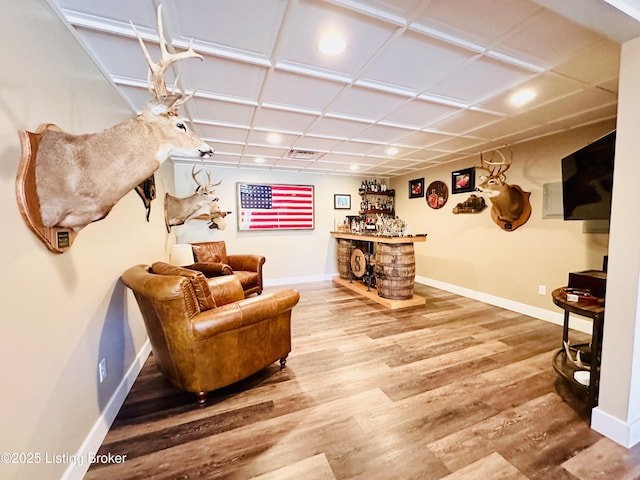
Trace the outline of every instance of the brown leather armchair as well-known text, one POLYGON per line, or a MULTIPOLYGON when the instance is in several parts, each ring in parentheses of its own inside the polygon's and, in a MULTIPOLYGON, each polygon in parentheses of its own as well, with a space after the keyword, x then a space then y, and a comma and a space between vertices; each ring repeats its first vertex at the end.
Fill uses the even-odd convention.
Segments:
POLYGON ((122 280, 133 292, 139 306, 152 347, 154 361, 162 373, 177 387, 196 394, 200 404, 204 404, 207 392, 229 385, 249 376, 278 360, 283 368, 291 348, 290 322, 292 309, 299 301, 299 293, 291 288, 260 296, 246 299, 238 278, 234 274, 207 279, 201 272, 157 262, 151 266, 139 265, 130 268, 123 273, 122 280))
POLYGON ((187 267, 203 272, 205 276, 209 277, 232 274, 238 277, 246 297, 253 293, 261 294, 263 290, 263 284, 262 267, 266 260, 264 256, 245 254, 227 255, 225 241, 219 241, 217 242, 208 242, 192 243, 192 249, 194 254, 195 264, 187 267))

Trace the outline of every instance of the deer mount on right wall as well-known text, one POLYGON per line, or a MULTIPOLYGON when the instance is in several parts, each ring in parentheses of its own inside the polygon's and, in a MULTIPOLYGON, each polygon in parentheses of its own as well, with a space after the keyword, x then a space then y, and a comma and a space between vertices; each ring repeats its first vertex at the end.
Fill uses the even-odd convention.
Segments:
POLYGON ((474 166, 478 170, 485 170, 489 175, 480 176, 480 184, 476 187, 476 191, 487 192, 492 203, 491 215, 494 222, 505 231, 513 231, 528 221, 531 214, 531 205, 529 199, 532 192, 525 192, 519 185, 511 185, 507 183, 505 173, 511 165, 512 155, 508 161, 500 151, 495 150, 491 152, 490 160, 486 160, 483 153, 480 158, 482 164, 474 166), (497 155, 499 160, 493 161, 497 155))

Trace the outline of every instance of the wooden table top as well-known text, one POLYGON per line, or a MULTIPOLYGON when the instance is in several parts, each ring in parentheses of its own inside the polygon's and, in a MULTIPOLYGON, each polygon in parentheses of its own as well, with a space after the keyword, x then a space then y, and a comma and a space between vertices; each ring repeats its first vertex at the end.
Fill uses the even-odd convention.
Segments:
POLYGON ((388 236, 378 235, 362 234, 346 232, 330 232, 333 237, 336 238, 350 240, 357 240, 391 244, 402 244, 413 243, 426 242, 427 234, 419 234, 407 236, 388 236))
POLYGON ((604 314, 605 309, 604 304, 604 299, 599 299, 598 303, 589 304, 577 302, 568 302, 562 292, 563 289, 568 287, 560 287, 552 291, 552 296, 554 304, 564 309, 576 314, 594 319, 604 314))

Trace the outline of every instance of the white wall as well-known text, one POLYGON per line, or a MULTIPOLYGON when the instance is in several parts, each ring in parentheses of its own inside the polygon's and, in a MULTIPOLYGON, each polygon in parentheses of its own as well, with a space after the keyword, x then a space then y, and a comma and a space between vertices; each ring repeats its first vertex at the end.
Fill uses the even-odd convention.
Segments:
MULTIPOLYGON (((226 217, 227 226, 224 231, 210 230, 206 221, 191 221, 182 226, 173 227, 179 243, 225 240, 228 254, 252 253, 266 256, 263 272, 265 284, 280 284, 327 279, 337 271, 335 247, 335 241, 328 233, 334 229, 334 220, 349 215, 356 215, 361 201, 357 191, 361 180, 352 177, 276 172, 267 170, 208 167, 213 182, 223 181, 216 189, 216 196, 220 198, 220 209, 233 212, 226 217), (315 230, 268 231, 238 231, 236 182, 253 183, 276 183, 314 186, 315 230), (334 194, 350 194, 352 210, 334 210, 334 194)), ((191 165, 177 163, 174 167, 176 187, 173 193, 181 198, 192 194, 195 186, 191 176, 191 165)))
POLYGON ((602 375, 599 406, 593 413, 592 424, 594 428, 628 447, 640 441, 640 312, 638 303, 640 298, 640 224, 637 220, 637 200, 639 168, 638 163, 638 152, 640 148, 640 139, 637 132, 640 115, 640 97, 637 86, 640 81, 640 38, 625 44, 622 49, 618 117, 618 126, 611 225, 611 251, 607 287, 606 312, 602 358, 602 375))
MULTIPOLYGON (((2 0, 0 22, 4 64, 0 94, 0 216, 4 229, 0 259, 0 377, 3 390, 0 401, 0 452, 31 453, 41 455, 37 464, 0 464, 0 479, 42 479, 61 478, 70 463, 46 463, 46 455, 74 455, 83 448, 97 448, 108 425, 108 403, 146 343, 146 335, 136 306, 118 277, 128 266, 164 258, 168 239, 163 223, 161 201, 155 200, 150 223, 146 223, 143 202, 132 192, 116 205, 106 219, 90 225, 81 231, 71 249, 63 254, 52 254, 26 226, 19 213, 15 193, 15 180, 21 153, 18 130, 34 131, 43 123, 54 123, 71 133, 88 133, 98 131, 130 117, 132 113, 44 0, 21 2, 2 0), (103 384, 97 381, 97 365, 100 358, 107 358, 108 375, 103 384), (90 437, 97 441, 98 445, 82 444, 90 437)), ((172 168, 167 163, 156 177, 159 195, 163 195, 166 183, 172 183, 172 168)))

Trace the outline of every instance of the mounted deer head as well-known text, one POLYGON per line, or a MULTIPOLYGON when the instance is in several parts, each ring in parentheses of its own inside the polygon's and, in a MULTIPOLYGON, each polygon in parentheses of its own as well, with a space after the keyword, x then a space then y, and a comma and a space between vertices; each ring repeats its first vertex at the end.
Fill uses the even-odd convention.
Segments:
POLYGON ((486 160, 481 153, 481 165, 476 165, 476 169, 488 171, 488 175, 480 177, 481 184, 476 187, 476 191, 487 192, 493 205, 491 211, 493 221, 505 231, 513 231, 527 221, 531 213, 531 206, 529 200, 530 192, 525 192, 517 185, 509 185, 506 181, 505 172, 510 168, 512 159, 507 160, 499 150, 493 150, 491 160, 486 160), (496 154, 500 157, 499 161, 492 161, 496 154))
MULTIPOLYGON (((103 219, 121 198, 154 173, 171 154, 193 157, 210 157, 213 153, 211 147, 189 129, 186 122, 177 115, 177 108, 192 97, 168 91, 164 76, 167 69, 175 62, 183 59, 204 57, 193 51, 192 45, 185 51, 171 54, 168 50, 162 24, 162 5, 157 10, 161 57, 157 63, 153 62, 138 32, 134 29, 150 69, 149 86, 151 98, 140 115, 98 133, 81 135, 67 134, 53 125, 40 129, 38 143, 31 145, 29 159, 23 153, 23 162, 35 162, 35 166, 24 165, 25 176, 35 174, 35 187, 37 202, 32 200, 29 208, 21 206, 23 216, 37 217, 32 204, 39 205, 39 218, 31 218, 28 223, 34 232, 34 225, 54 229, 68 229, 75 233, 92 222, 103 219)), ((32 181, 19 175, 19 181, 32 181)), ((30 195, 32 188, 21 189, 30 195)), ((23 139, 23 151, 27 149, 23 139)))
MULTIPOLYGON (((191 173, 193 179, 197 186, 194 194, 188 197, 182 198, 175 197, 167 193, 165 196, 165 221, 168 233, 171 226, 181 225, 188 221, 193 219, 208 220, 214 222, 214 219, 223 218, 227 214, 220 211, 214 188, 222 183, 221 181, 216 183, 211 183, 211 173, 207 171, 207 184, 202 184, 197 177, 203 170, 196 171, 194 166, 191 173)), ((217 227, 211 228, 220 228, 219 223, 214 223, 217 227)), ((224 223, 222 223, 223 227, 220 229, 224 229, 224 223)))

